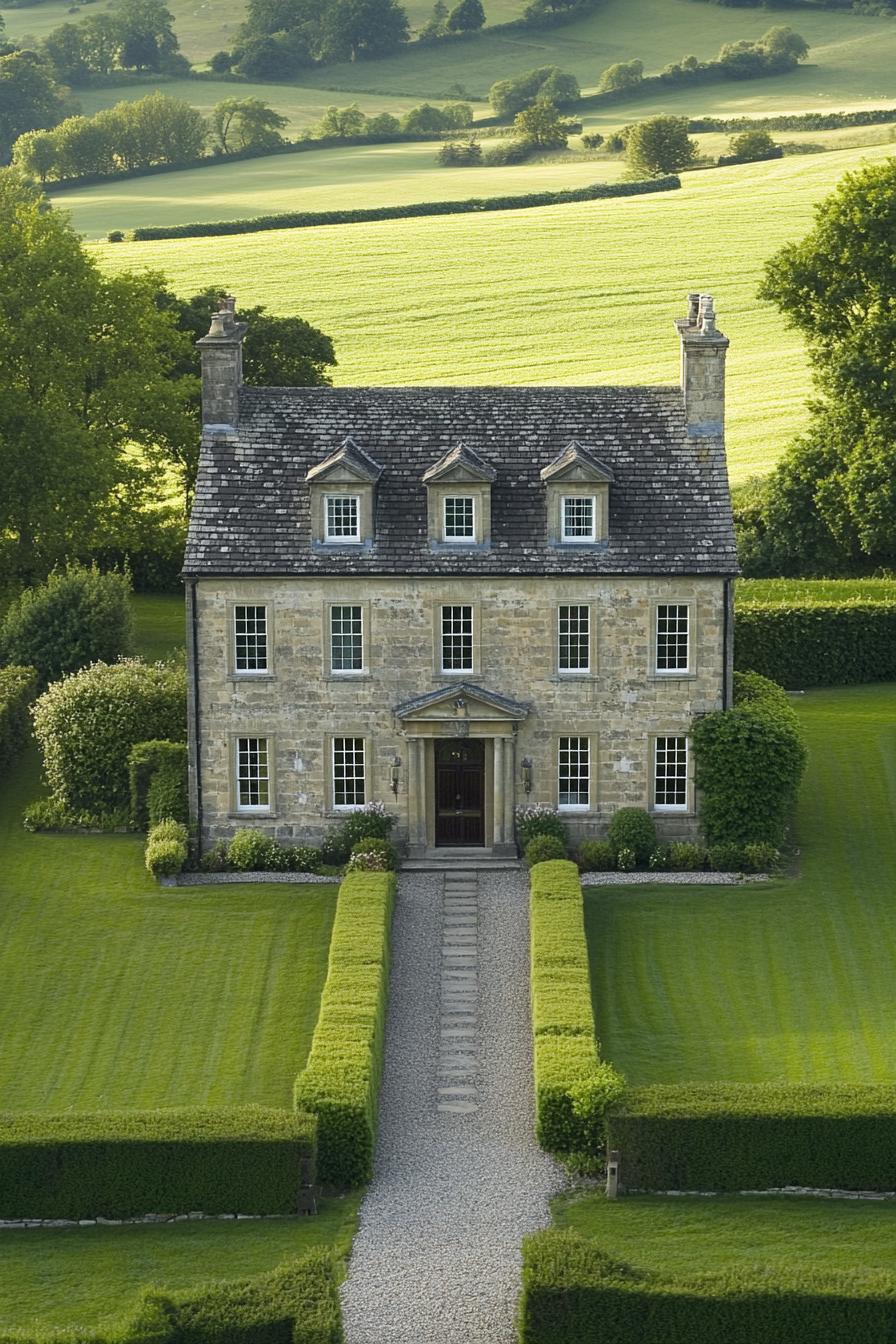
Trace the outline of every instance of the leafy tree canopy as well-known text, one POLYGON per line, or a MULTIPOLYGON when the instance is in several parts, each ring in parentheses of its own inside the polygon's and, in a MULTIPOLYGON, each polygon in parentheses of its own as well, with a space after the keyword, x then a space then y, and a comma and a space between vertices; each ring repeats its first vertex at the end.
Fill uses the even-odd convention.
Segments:
POLYGON ((39 55, 31 51, 16 51, 0 57, 0 163, 9 163, 13 146, 18 136, 28 131, 52 127, 60 120, 65 108, 65 91, 56 81, 52 67, 39 55))
POLYGON ((210 120, 216 148, 223 153, 231 153, 249 149, 269 149, 283 143, 282 130, 288 123, 288 118, 278 113, 265 102, 257 97, 225 99, 218 103, 212 111, 210 120))
POLYGON ((684 117, 657 115, 630 127, 626 137, 626 154, 627 162, 634 172, 647 176, 672 173, 692 163, 696 157, 697 145, 688 135, 688 119, 684 117))
POLYGON ((530 144, 542 149, 564 148, 568 139, 568 131, 555 106, 548 98, 540 97, 529 107, 524 109, 515 117, 513 125, 516 136, 530 144))
POLYGON ((481 0, 459 0, 459 3, 452 8, 447 17, 447 29, 452 32, 474 31, 483 27, 486 19, 485 13, 481 0))

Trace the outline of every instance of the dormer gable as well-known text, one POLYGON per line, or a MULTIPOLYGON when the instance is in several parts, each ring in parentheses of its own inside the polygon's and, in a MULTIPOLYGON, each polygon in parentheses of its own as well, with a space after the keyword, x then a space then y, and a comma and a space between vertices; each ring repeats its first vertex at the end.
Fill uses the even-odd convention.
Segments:
POLYGON ((562 546, 602 545, 608 542, 609 490, 614 480, 613 470, 578 440, 573 440, 539 473, 546 490, 548 544, 562 546))
POLYGON ((497 476, 495 469, 470 447, 461 441, 422 474, 421 480, 427 492, 428 535, 431 548, 437 550, 471 547, 487 548, 491 541, 491 487, 497 476))
POLYGON ((343 442, 339 448, 307 471, 305 479, 309 486, 312 545, 327 548, 372 546, 374 541, 375 497, 376 487, 384 469, 349 436, 343 442))

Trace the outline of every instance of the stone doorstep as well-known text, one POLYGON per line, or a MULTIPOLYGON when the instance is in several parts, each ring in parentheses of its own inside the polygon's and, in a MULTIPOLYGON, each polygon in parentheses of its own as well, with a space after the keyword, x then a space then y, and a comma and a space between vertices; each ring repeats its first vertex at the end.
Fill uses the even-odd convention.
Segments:
POLYGON ((445 1114, 449 1114, 468 1115, 477 1112, 479 1108, 477 1102, 463 1101, 453 1101, 451 1102, 439 1102, 437 1106, 437 1112, 445 1114))
POLYGON ((472 1085, 464 1085, 456 1084, 454 1085, 440 1086, 438 1089, 439 1096, 448 1099, 459 1099, 475 1097, 477 1093, 476 1087, 472 1085))

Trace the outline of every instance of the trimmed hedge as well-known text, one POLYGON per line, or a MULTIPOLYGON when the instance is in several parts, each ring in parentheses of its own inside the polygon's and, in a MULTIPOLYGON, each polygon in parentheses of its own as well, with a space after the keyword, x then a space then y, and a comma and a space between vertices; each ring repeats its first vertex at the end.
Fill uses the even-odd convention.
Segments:
POLYGON ((155 739, 137 743, 132 747, 128 759, 128 771, 130 798, 130 820, 135 829, 144 830, 162 820, 169 818, 186 823, 188 819, 187 796, 187 748, 186 743, 155 739))
POLYGON ((295 1108, 318 1116, 318 1176, 322 1183, 343 1188, 362 1184, 371 1179, 377 1120, 390 963, 390 932, 396 885, 394 873, 351 873, 340 884, 331 941, 328 973, 308 1062, 295 1081, 295 1108))
POLYGON ((863 603, 852 602, 825 606, 795 605, 767 606, 738 604, 734 628, 734 648, 735 668, 756 671, 790 689, 854 684, 896 679, 896 602, 863 603))
POLYGON ((123 1218, 153 1213, 179 1214, 199 1210, 206 1213, 284 1214, 298 1211, 299 1190, 315 1181, 316 1122, 311 1115, 253 1105, 219 1110, 185 1108, 103 1113, 0 1113, 0 1219, 74 1219, 98 1217, 123 1218))
POLYGON ((238 1281, 226 1281, 174 1296, 151 1289, 144 1291, 131 1318, 84 1329, 79 1328, 62 1331, 25 1329, 0 1334, 0 1344, 342 1344, 343 1334, 337 1284, 337 1267, 333 1256, 323 1248, 286 1262, 272 1271, 238 1281))
POLYGON ((621 1179, 627 1189, 740 1191, 774 1189, 789 1185, 857 1190, 896 1191, 896 1085, 776 1085, 684 1084, 629 1089, 622 1104, 607 1117, 608 1143, 621 1153, 621 1179))
POLYGON ((681 185, 678 176, 670 175, 643 181, 597 184, 582 188, 517 195, 344 210, 308 212, 292 212, 237 220, 154 227, 139 227, 132 232, 135 242, 182 237, 217 236, 272 230, 370 222, 381 220, 530 208, 615 197, 639 195, 676 189, 681 185))
POLYGON ((582 889, 576 864, 562 859, 534 865, 530 875, 531 996, 533 1024, 537 1138, 543 1149, 573 1160, 598 1157, 603 1152, 603 1119, 607 1106, 621 1096, 624 1082, 611 1066, 599 1060, 591 999, 589 962, 585 937, 582 889))
POLYGON ((883 109, 869 109, 850 112, 813 112, 798 114, 784 114, 756 118, 744 116, 729 118, 693 118, 689 120, 688 129, 690 133, 711 132, 735 132, 747 130, 783 131, 794 130, 816 131, 882 124, 887 124, 896 121, 896 109, 892 107, 883 109))
POLYGON ((546 1229, 527 1238, 523 1244, 523 1286, 520 1315, 521 1344, 598 1344, 598 1340, 622 1344, 774 1344, 818 1344, 822 1341, 860 1340, 864 1344, 890 1344, 896 1330, 896 1276, 883 1273, 813 1273, 732 1266, 727 1272, 680 1278, 665 1277, 612 1259, 592 1240, 572 1230, 546 1229))
POLYGON ((784 154, 783 148, 778 145, 763 153, 756 155, 745 156, 741 155, 723 155, 718 157, 717 163, 719 167, 766 161, 782 158, 784 154))
POLYGON ((30 734, 30 722, 29 709, 38 692, 38 671, 32 667, 8 666, 0 668, 0 769, 6 769, 25 745, 30 734))

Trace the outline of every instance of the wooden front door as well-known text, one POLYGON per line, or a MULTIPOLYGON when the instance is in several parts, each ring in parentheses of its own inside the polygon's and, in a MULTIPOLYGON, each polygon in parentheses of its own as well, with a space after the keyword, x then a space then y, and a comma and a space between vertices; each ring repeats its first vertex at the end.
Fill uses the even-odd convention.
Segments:
POLYGON ((436 813, 435 842, 437 847, 484 846, 484 816, 485 774, 484 741, 462 740, 437 741, 435 753, 436 787, 436 813))

